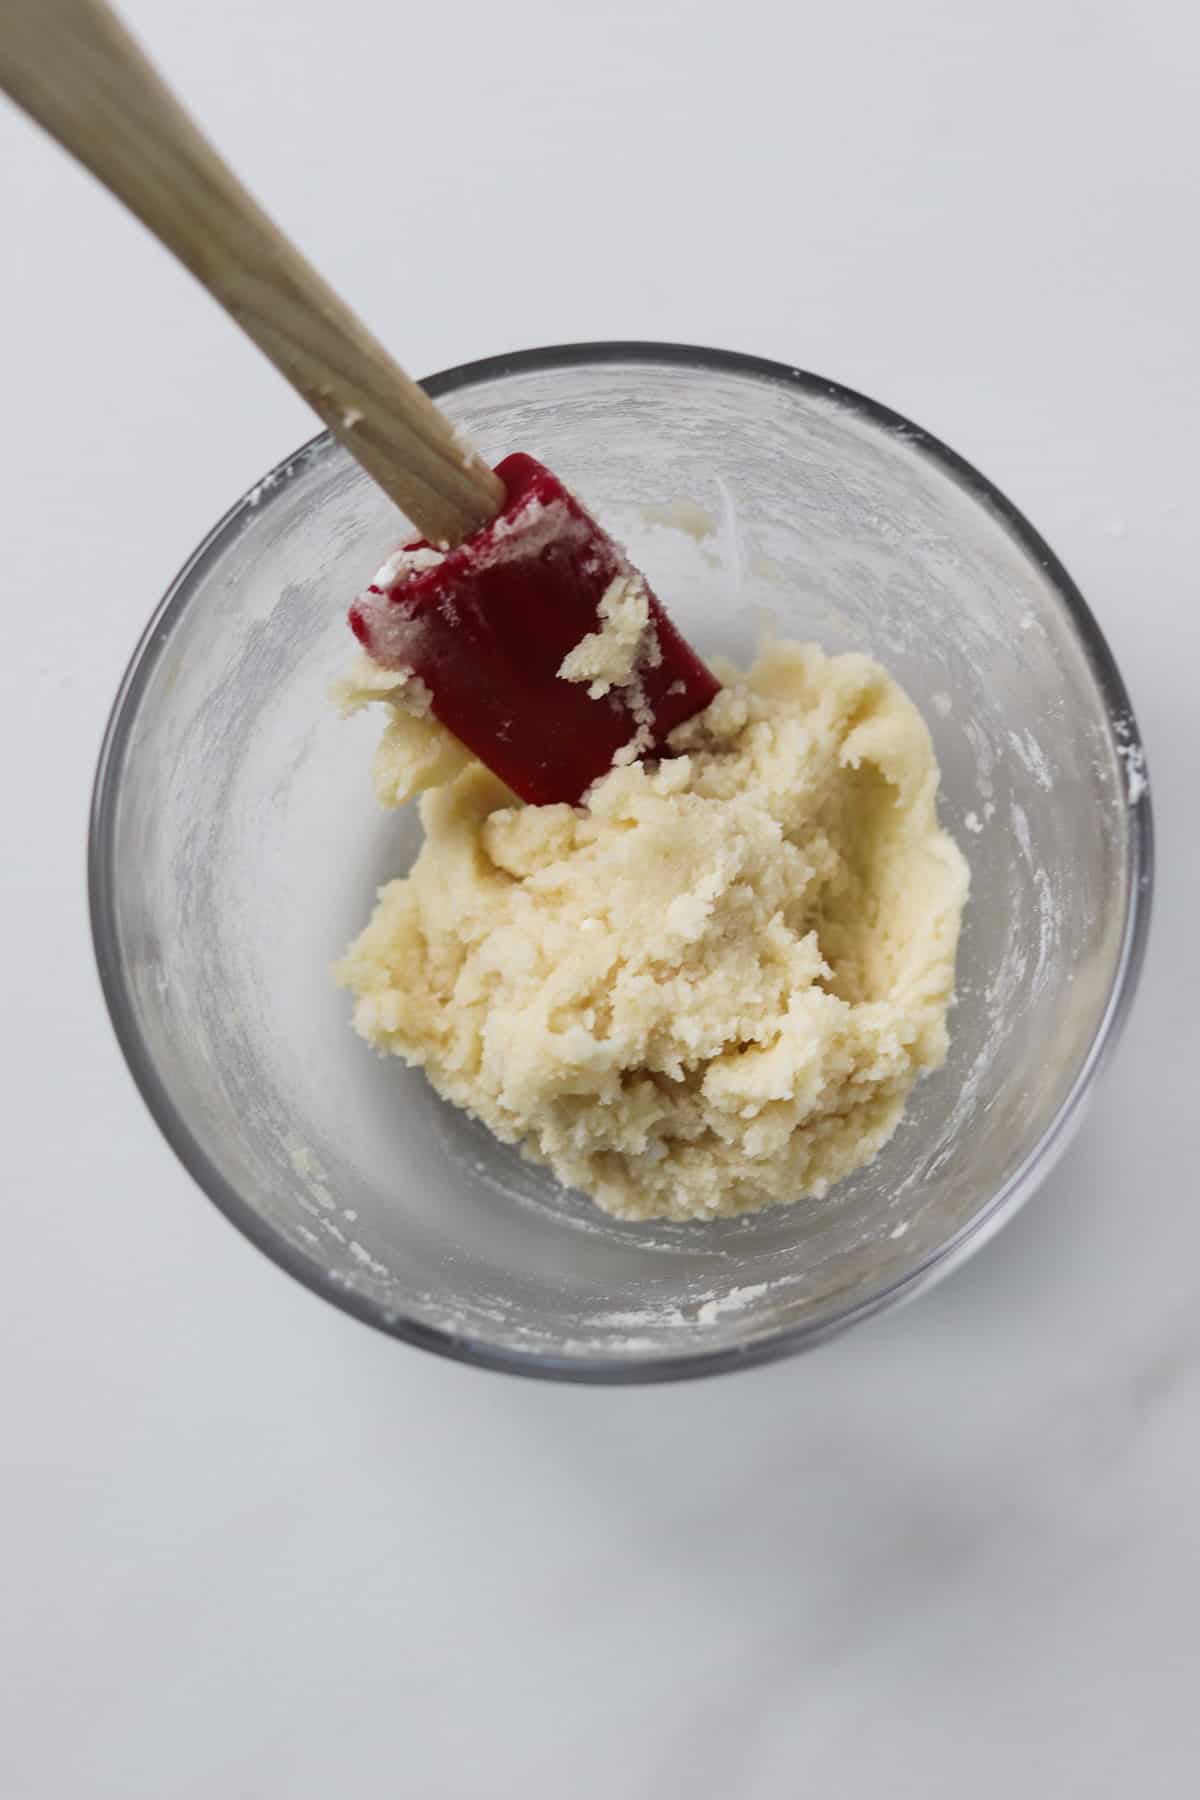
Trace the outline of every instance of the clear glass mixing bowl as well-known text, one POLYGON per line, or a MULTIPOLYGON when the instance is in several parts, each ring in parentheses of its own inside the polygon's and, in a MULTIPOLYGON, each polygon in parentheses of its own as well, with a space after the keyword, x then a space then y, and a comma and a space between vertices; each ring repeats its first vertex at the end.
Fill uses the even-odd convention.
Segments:
POLYGON ((226 1215, 280 1265, 343 1308, 397 1337, 485 1366, 583 1381, 637 1381, 703 1373, 786 1353, 913 1293, 975 1249, 1032 1192, 1060 1152, 1132 996, 1147 926, 1152 833, 1142 753, 1128 698, 1096 624, 1063 568, 1015 509, 970 467, 920 430, 861 397, 799 371, 725 353, 656 345, 606 344, 526 352, 442 373, 427 388, 492 459, 519 447, 548 461, 625 541, 694 643, 748 660, 764 624, 832 649, 867 648, 899 677, 930 720, 943 772, 943 818, 969 856, 973 877, 948 1065, 918 1085, 900 1130, 876 1161, 827 1196, 727 1223, 633 1225, 610 1220, 435 1097, 422 1077, 358 1041, 329 965, 366 918, 376 887, 408 866, 419 838, 414 816, 377 808, 368 772, 378 721, 338 719, 326 692, 353 652, 344 608, 402 534, 396 513, 337 445, 322 436, 277 468, 218 525, 175 581, 140 643, 116 703, 97 777, 89 861, 99 971, 119 1039, 151 1112, 188 1169, 226 1215))

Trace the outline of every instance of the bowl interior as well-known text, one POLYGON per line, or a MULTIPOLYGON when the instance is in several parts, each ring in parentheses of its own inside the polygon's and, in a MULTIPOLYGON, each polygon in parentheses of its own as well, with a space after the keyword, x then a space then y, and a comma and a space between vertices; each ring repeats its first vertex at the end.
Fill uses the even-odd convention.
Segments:
POLYGON ((329 965, 366 918, 376 887, 408 866, 420 837, 415 817, 377 809, 368 772, 378 721, 336 717, 327 689, 353 653, 344 607, 402 534, 395 512, 334 443, 318 439, 236 508, 181 576, 143 646, 119 703, 100 777, 93 875, 99 956, 118 1031, 160 1123, 215 1199, 285 1266, 400 1334, 514 1367, 613 1379, 711 1366, 727 1354, 762 1353, 878 1303, 1013 1206, 1048 1162, 1113 1014, 1132 947, 1144 782, 1136 731, 1102 644, 1056 567, 995 494, 918 432, 825 384, 734 359, 615 353, 488 364, 430 385, 491 460, 516 447, 545 459, 616 530, 697 647, 748 660, 763 629, 878 655, 918 701, 934 733, 943 773, 943 816, 973 868, 948 1065, 919 1084, 899 1132, 874 1163, 827 1196, 734 1222, 633 1226, 608 1219, 433 1096, 420 1074, 373 1055, 350 1031, 348 998, 333 987, 329 965))

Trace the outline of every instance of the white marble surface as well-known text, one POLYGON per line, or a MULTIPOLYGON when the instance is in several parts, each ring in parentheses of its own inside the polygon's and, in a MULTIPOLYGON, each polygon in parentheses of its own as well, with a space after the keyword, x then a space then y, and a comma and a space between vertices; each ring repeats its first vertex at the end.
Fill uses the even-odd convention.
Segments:
POLYGON ((85 920, 81 854, 91 766, 113 688, 148 611, 183 555, 229 500, 311 430, 304 412, 159 250, 11 112, 0 111, 4 430, 0 453, 7 638, 0 670, 0 739, 8 836, 1 869, 3 1157, 0 1791, 7 1800, 324 1800, 331 1794, 654 1796, 1174 1796, 1193 1791, 1200 1736, 1200 1223, 1194 1143, 1200 1063, 1195 780, 1200 763, 1197 459, 1200 26, 1185 0, 862 3, 838 8, 559 0, 412 11, 376 0, 130 1, 129 14, 262 196, 419 372, 515 345, 622 334, 720 344, 795 361, 870 391, 949 439, 1025 506, 1085 588, 1124 667, 1149 740, 1162 855, 1157 916, 1140 1002, 1090 1121, 1048 1187, 1004 1235, 933 1296, 793 1364, 677 1388, 624 1392, 556 1389, 454 1367, 372 1335, 293 1285, 245 1244, 190 1185, 142 1112, 101 1011, 85 920))

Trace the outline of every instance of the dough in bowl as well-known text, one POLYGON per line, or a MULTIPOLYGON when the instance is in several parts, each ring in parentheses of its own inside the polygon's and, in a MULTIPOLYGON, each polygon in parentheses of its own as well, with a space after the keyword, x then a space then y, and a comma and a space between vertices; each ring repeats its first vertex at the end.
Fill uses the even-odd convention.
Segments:
POLYGON ((938 773, 929 732, 912 702, 880 666, 858 653, 828 657, 815 647, 775 641, 746 674, 718 665, 724 687, 708 709, 673 733, 667 757, 613 768, 578 805, 524 806, 426 715, 401 676, 367 665, 342 690, 347 708, 378 700, 391 715, 375 768, 379 797, 395 805, 419 788, 425 842, 411 873, 384 886, 370 921, 337 967, 338 980, 354 994, 354 1026, 372 1045, 422 1067, 436 1090, 622 1219, 711 1219, 817 1195, 871 1158, 894 1130, 916 1078, 943 1062, 968 867, 936 816, 938 773))

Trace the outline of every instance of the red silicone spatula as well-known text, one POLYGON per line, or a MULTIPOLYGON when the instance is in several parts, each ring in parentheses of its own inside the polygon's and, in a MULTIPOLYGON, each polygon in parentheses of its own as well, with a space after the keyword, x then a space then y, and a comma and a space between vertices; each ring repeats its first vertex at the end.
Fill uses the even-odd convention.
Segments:
POLYGON ((522 797, 532 801, 573 800, 618 757, 643 753, 711 700, 718 684, 648 595, 648 624, 630 677, 602 693, 558 674, 564 656, 601 623, 600 603, 615 582, 635 579, 622 552, 548 470, 517 454, 492 471, 248 195, 190 120, 103 0, 5 0, 0 12, 0 85, 108 187, 197 276, 444 559, 410 558, 383 590, 370 588, 351 609, 354 630, 377 660, 421 677, 435 715, 522 797))

